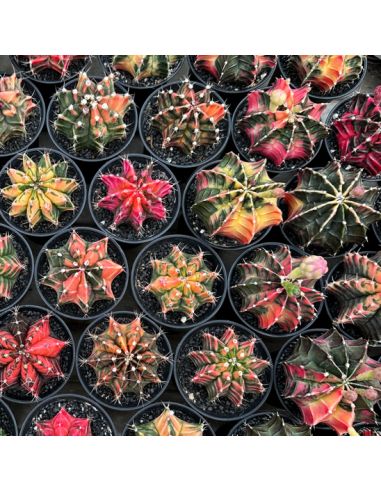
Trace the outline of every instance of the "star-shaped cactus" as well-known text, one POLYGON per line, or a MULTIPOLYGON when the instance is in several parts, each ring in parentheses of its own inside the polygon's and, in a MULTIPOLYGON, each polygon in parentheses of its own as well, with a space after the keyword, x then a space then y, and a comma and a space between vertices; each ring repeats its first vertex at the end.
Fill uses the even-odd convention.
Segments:
POLYGON ((108 251, 108 237, 92 242, 85 241, 77 232, 73 230, 67 242, 61 247, 45 251, 49 266, 49 271, 41 279, 40 283, 55 290, 57 294, 57 304, 60 306, 67 303, 75 303, 86 315, 95 302, 102 300, 114 300, 115 298, 112 288, 112 281, 125 270, 122 266, 111 260, 108 251))
POLYGON ((260 424, 251 425, 247 425, 246 430, 246 434, 249 436, 312 436, 310 427, 305 425, 301 425, 291 424, 285 421, 278 413, 274 413, 267 421, 260 424))
POLYGON ((262 371, 270 365, 269 361, 258 358, 254 353, 256 339, 253 338, 240 342, 239 337, 232 327, 228 327, 220 338, 208 332, 203 332, 203 344, 201 350, 189 352, 188 356, 198 369, 192 379, 193 383, 206 386, 209 401, 214 401, 219 398, 226 397, 236 407, 241 407, 245 393, 260 394, 264 392, 265 388, 259 377, 262 371))
POLYGON ((83 59, 86 57, 83 55, 27 55, 30 71, 34 74, 38 73, 44 70, 48 69, 52 70, 57 73, 63 78, 66 76, 71 64, 75 60, 79 59, 83 59))
POLYGON ((38 435, 43 436, 91 436, 91 423, 89 418, 80 418, 72 416, 63 406, 60 410, 52 419, 39 422, 36 425, 38 435))
POLYGON ((10 322, 0 329, 0 394, 15 385, 20 385, 22 389, 35 398, 39 397, 40 390, 45 381, 52 378, 63 378, 64 375, 60 366, 60 354, 63 348, 67 346, 69 342, 54 338, 51 333, 49 316, 44 316, 32 324, 28 323, 16 310, 10 322))
POLYGON ((170 76, 171 72, 182 57, 178 55, 115 55, 112 60, 112 65, 113 69, 129 73, 136 83, 148 78, 157 78, 164 80, 170 76))
POLYGON ((283 184, 272 181, 267 174, 265 166, 266 160, 255 162, 243 162, 235 153, 231 152, 226 155, 216 167, 200 171, 196 176, 196 192, 195 202, 192 209, 201 219, 211 236, 220 235, 236 240, 242 244, 249 244, 258 233, 266 228, 279 224, 282 220, 282 214, 277 204, 279 199, 284 195, 283 184))
POLYGON ((8 233, 4 235, 0 236, 0 298, 10 299, 12 295, 12 290, 21 272, 25 267, 19 260, 12 238, 8 233))
POLYGON ((165 407, 162 413, 152 421, 143 424, 133 425, 133 429, 138 436, 203 436, 204 424, 202 423, 193 423, 185 421, 176 416, 174 411, 169 408, 171 407, 165 407))

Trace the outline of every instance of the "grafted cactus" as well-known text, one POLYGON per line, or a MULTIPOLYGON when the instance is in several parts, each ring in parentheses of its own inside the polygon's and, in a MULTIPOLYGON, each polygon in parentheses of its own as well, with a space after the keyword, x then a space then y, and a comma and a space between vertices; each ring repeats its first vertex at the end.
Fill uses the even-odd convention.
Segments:
POLYGON ((60 410, 52 419, 39 422, 36 425, 38 435, 43 436, 91 436, 91 423, 89 418, 80 418, 72 416, 63 406, 60 410))
POLYGON ((4 235, 0 236, 0 298, 10 299, 12 296, 12 290, 21 272, 25 267, 19 260, 12 238, 8 233, 4 235))
POLYGON ((291 424, 287 422, 277 413, 273 413, 270 418, 266 421, 260 424, 251 425, 247 425, 246 432, 248 436, 311 436, 311 430, 309 426, 305 425, 301 425, 291 424))
POLYGON ((174 411, 172 411, 169 406, 164 408, 163 412, 153 420, 144 424, 133 425, 133 429, 138 436, 203 436, 204 424, 202 423, 193 423, 185 421, 176 416, 174 411))
POLYGON ((36 74, 44 70, 48 69, 52 70, 57 73, 63 78, 67 75, 70 66, 74 60, 87 58, 83 55, 27 55, 28 63, 31 73, 36 74))
POLYGON ((220 235, 236 240, 242 244, 249 244, 258 233, 266 228, 279 224, 282 220, 282 214, 277 204, 279 199, 284 195, 283 183, 278 183, 271 180, 268 175, 265 166, 266 161, 250 162, 243 162, 235 153, 231 152, 226 155, 216 167, 200 171, 196 177, 196 186, 197 192, 192 210, 199 216, 211 236, 220 235))
POLYGON ((163 80, 167 79, 182 57, 178 55, 114 55, 112 61, 112 67, 116 70, 129 73, 135 82, 139 82, 145 79, 156 77, 163 80))

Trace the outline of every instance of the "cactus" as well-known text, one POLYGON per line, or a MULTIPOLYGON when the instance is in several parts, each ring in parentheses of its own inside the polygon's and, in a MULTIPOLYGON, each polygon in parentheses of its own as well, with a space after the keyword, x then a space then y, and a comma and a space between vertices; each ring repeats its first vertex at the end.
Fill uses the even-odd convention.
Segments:
POLYGON ((287 246, 280 246, 271 252, 261 248, 255 250, 255 258, 251 261, 238 264, 237 268, 239 279, 236 285, 232 286, 240 295, 242 299, 242 305, 240 311, 253 313, 258 319, 259 327, 267 331, 276 324, 282 331, 291 332, 300 327, 302 322, 311 321, 316 315, 315 303, 321 302, 324 298, 323 294, 314 288, 316 281, 322 277, 328 270, 327 263, 322 257, 318 256, 292 258, 290 250, 287 246))
POLYGON ((220 141, 218 123, 225 118, 227 111, 224 104, 212 100, 210 86, 205 87, 196 92, 193 85, 189 80, 185 80, 177 90, 170 88, 164 89, 159 92, 157 101, 158 105, 157 113, 152 116, 151 123, 153 128, 159 131, 162 136, 162 148, 171 148, 176 147, 182 152, 187 155, 191 155, 198 147, 215 145, 220 141))
POLYGON ((157 346, 157 340, 161 334, 152 334, 144 330, 139 316, 128 323, 119 323, 111 315, 107 329, 100 333, 90 335, 94 342, 92 353, 84 362, 93 368, 96 374, 95 390, 102 386, 109 388, 114 393, 115 401, 119 403, 121 398, 124 394, 131 393, 138 395, 141 400, 146 398, 144 391, 146 386, 150 384, 158 384, 162 382, 158 374, 159 366, 169 358, 160 353, 157 346))
POLYGON ((0 429, 0 437, 8 436, 7 435, 7 434, 5 430, 1 428, 0 429))
POLYGON ((42 278, 40 283, 55 290, 57 294, 57 304, 60 306, 67 303, 75 303, 86 315, 94 303, 100 300, 115 300, 112 288, 112 283, 115 278, 124 271, 122 266, 112 261, 107 251, 108 245, 108 237, 104 238, 95 242, 87 242, 73 230, 67 242, 60 248, 45 250, 50 270, 42 278))
POLYGON ((273 413, 267 421, 260 424, 251 425, 247 425, 246 430, 246 435, 251 436, 311 436, 311 430, 309 426, 303 425, 297 425, 291 424, 287 422, 277 413, 273 413))
POLYGON ((204 424, 202 423, 191 423, 183 420, 176 416, 174 411, 168 406, 166 406, 161 414, 152 421, 138 425, 134 424, 132 428, 136 435, 141 436, 203 436, 204 424))
POLYGON ((197 70, 202 70, 208 72, 218 84, 233 84, 240 88, 248 88, 261 82, 271 69, 275 66, 276 62, 275 56, 269 55, 197 55, 194 65, 197 70))
POLYGON ((125 138, 127 126, 124 122, 124 118, 132 104, 132 97, 127 93, 117 93, 114 82, 114 75, 110 74, 99 81, 91 81, 85 72, 80 72, 75 89, 61 88, 56 95, 59 108, 59 112, 53 126, 57 132, 65 136, 72 145, 75 152, 89 149, 102 154, 107 145, 114 140, 121 140, 125 138))
POLYGON ((0 298, 10 299, 12 295, 12 290, 21 272, 25 267, 20 261, 13 243, 12 238, 8 233, 4 235, 0 236, 0 298))
POLYGON ((137 83, 148 78, 158 78, 161 80, 165 80, 170 76, 172 71, 181 59, 181 56, 177 55, 114 55, 112 61, 112 69, 129 73, 136 84, 137 83))
POLYGON ((380 427, 376 426, 368 426, 366 427, 360 428, 358 432, 360 436, 381 436, 381 431, 380 427))
POLYGON ((7 168, 7 174, 12 184, 5 187, 0 190, 4 198, 12 202, 8 214, 13 217, 22 216, 26 215, 29 226, 33 229, 39 222, 44 220, 58 226, 61 212, 75 210, 75 206, 70 198, 70 194, 80 186, 76 179, 67 177, 68 165, 66 161, 51 162, 50 154, 46 152, 36 162, 25 153, 22 158, 22 170, 13 168, 7 168))
POLYGON ((36 106, 31 96, 25 93, 22 87, 22 79, 16 77, 16 73, 9 76, 0 77, 0 150, 10 139, 19 138, 24 138, 26 135, 26 121, 36 106))
POLYGON ((39 422, 36 423, 37 433, 41 436, 91 436, 91 423, 89 418, 83 418, 73 417, 63 406, 60 410, 52 419, 39 422))
POLYGON ((247 110, 245 115, 237 121, 238 129, 245 133, 249 141, 249 155, 258 154, 264 156, 273 164, 278 167, 290 160, 298 160, 307 161, 313 156, 320 141, 327 135, 328 131, 326 127, 320 120, 326 105, 313 103, 308 97, 310 87, 304 87, 297 89, 291 89, 289 80, 278 78, 270 89, 252 91, 247 98, 247 110))
POLYGON ((301 336, 293 352, 283 364, 286 377, 286 384, 284 392, 284 397, 295 403, 301 411, 305 425, 314 426, 320 423, 328 425, 339 435, 347 433, 351 435, 358 434, 352 426, 356 423, 372 423, 376 420, 373 408, 376 402, 381 399, 381 364, 368 356, 368 342, 362 338, 354 340, 344 338, 337 330, 333 329, 316 338, 301 336))
POLYGON ((203 332, 203 341, 201 350, 189 352, 188 356, 198 369, 192 379, 193 383, 202 385, 206 387, 209 401, 214 401, 224 396, 237 408, 242 405, 245 393, 258 394, 264 393, 265 389, 259 377, 262 371, 270 365, 269 361, 258 358, 254 353, 256 338, 250 338, 242 343, 232 327, 228 327, 220 338, 208 332, 203 332))
POLYGON ((335 114, 332 124, 332 128, 337 142, 339 157, 342 162, 365 168, 372 175, 378 175, 381 171, 381 86, 377 86, 374 92, 374 96, 363 94, 359 94, 353 97, 349 107, 343 115, 338 118, 335 114))
POLYGON ((107 195, 95 205, 110 211, 114 213, 114 218, 110 229, 114 229, 121 224, 128 223, 139 233, 142 229, 145 220, 150 218, 160 221, 165 221, 167 211, 161 200, 173 191, 173 186, 168 180, 153 179, 151 175, 153 167, 152 163, 140 171, 135 170, 133 164, 127 157, 122 160, 123 170, 121 174, 106 174, 101 176, 102 181, 107 187, 107 195))
POLYGON ((361 244, 366 240, 366 236, 369 225, 381 219, 381 213, 374 208, 379 192, 378 187, 371 187, 362 181, 362 170, 345 170, 339 161, 333 161, 320 170, 308 168, 299 171, 297 186, 293 191, 286 192, 284 197, 289 209, 288 217, 285 223, 286 230, 290 229, 296 236, 299 244, 305 247, 316 246, 330 253, 335 254, 344 246, 356 244, 361 244))
POLYGON ((265 168, 265 160, 254 162, 242 162, 234 152, 227 153, 219 164, 213 168, 200 171, 196 177, 196 192, 195 202, 192 208, 204 224, 211 236, 217 235, 224 236, 235 240, 242 244, 249 244, 258 233, 266 228, 279 224, 282 220, 282 214, 277 204, 279 198, 283 197, 283 183, 276 183, 270 179, 265 168))
POLYGON ((179 246, 174 245, 168 255, 162 259, 151 259, 152 272, 151 281, 144 289, 153 294, 157 299, 161 306, 162 314, 165 316, 167 312, 179 312, 189 319, 193 319, 198 308, 203 305, 208 303, 215 304, 216 298, 212 291, 214 282, 219 276, 218 272, 209 270, 204 261, 204 252, 200 251, 197 255, 190 254, 183 252, 179 246))
POLYGON ((340 312, 333 322, 341 324, 351 324, 359 328, 364 335, 373 342, 381 343, 381 252, 378 252, 370 257, 365 254, 355 253, 347 253, 344 258, 344 272, 338 279, 332 282, 327 285, 327 291, 335 296, 340 306, 340 312))
POLYGON ((297 72, 301 85, 309 84, 324 94, 328 93, 340 84, 349 83, 359 78, 363 68, 363 57, 356 55, 292 55, 289 61, 290 65, 294 67, 297 72))
POLYGON ((60 364, 59 356, 63 348, 67 346, 70 342, 57 339, 52 336, 50 326, 50 315, 44 316, 31 324, 15 310, 11 320, 0 329, 0 395, 9 388, 18 384, 36 400, 39 396, 41 387, 47 379, 64 377, 60 364))
POLYGON ((83 59, 86 57, 83 55, 27 55, 27 62, 29 66, 30 70, 32 74, 37 74, 42 71, 47 69, 58 73, 61 78, 64 78, 67 74, 71 64, 75 60, 79 59, 83 59))

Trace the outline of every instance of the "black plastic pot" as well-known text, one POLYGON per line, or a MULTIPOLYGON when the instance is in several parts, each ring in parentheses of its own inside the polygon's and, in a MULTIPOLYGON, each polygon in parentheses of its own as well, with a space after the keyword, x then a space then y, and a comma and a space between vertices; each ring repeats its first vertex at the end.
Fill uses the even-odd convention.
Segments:
MULTIPOLYGON (((50 325, 52 336, 60 340, 64 340, 70 343, 62 349, 59 355, 60 366, 65 376, 64 378, 54 378, 48 379, 42 384, 38 398, 44 401, 61 390, 70 378, 74 365, 74 357, 75 353, 74 342, 71 332, 63 320, 59 316, 52 314, 50 318, 50 325)), ((36 400, 18 385, 14 385, 6 389, 3 394, 3 398, 8 401, 13 403, 30 404, 36 400)), ((49 310, 41 306, 29 305, 23 305, 18 307, 18 312, 28 318, 32 323, 45 316, 51 314, 49 310)), ((0 325, 3 326, 12 318, 12 311, 7 311, 0 316, 0 325)))
MULTIPOLYGON (((13 414, 9 407, 4 401, 0 399, 0 430, 4 431, 6 436, 18 436, 18 430, 17 423, 13 414)), ((0 436, 0 440, 3 436, 0 436)))
MULTIPOLYGON (((52 311, 59 315, 72 320, 89 320, 97 318, 112 310, 121 300, 126 292, 129 276, 129 272, 127 260, 123 251, 119 245, 113 238, 109 238, 108 245, 108 253, 113 261, 115 261, 124 267, 124 271, 113 280, 113 290, 115 297, 115 301, 107 300, 96 301, 95 303, 86 315, 82 312, 78 306, 72 303, 57 306, 57 297, 55 291, 49 287, 40 284, 39 279, 48 272, 48 264, 45 253, 45 250, 59 247, 66 243, 71 234, 72 230, 67 229, 57 234, 48 240, 42 248, 37 256, 34 276, 34 281, 37 289, 42 299, 52 311)), ((99 230, 87 227, 79 227, 75 229, 77 233, 87 241, 93 242, 101 239, 106 236, 99 230)))
POLYGON ((8 234, 12 236, 15 249, 19 259, 25 266, 24 270, 21 271, 13 287, 12 291, 14 295, 18 290, 18 293, 9 299, 0 298, 0 315, 4 312, 8 311, 15 305, 21 301, 28 291, 31 285, 34 269, 34 259, 32 251, 27 241, 16 231, 12 228, 6 225, 0 224, 0 235, 8 234))
POLYGON ((257 413, 247 418, 241 420, 229 431, 228 436, 247 436, 245 428, 248 426, 264 424, 274 416, 274 414, 278 414, 284 418, 285 422, 295 425, 301 424, 296 419, 291 417, 288 413, 283 410, 272 409, 274 410, 265 411, 257 413))
MULTIPOLYGON (((220 141, 207 156, 204 155, 191 157, 184 154, 179 150, 175 148, 172 155, 168 149, 162 150, 159 145, 154 149, 148 144, 149 132, 151 132, 153 136, 157 136, 160 141, 161 137, 159 132, 150 128, 150 111, 160 91, 172 88, 175 90, 182 85, 182 82, 174 82, 165 85, 153 92, 146 100, 142 107, 139 117, 139 134, 146 150, 155 159, 175 168, 186 169, 198 167, 214 160, 221 155, 227 144, 229 139, 231 128, 231 120, 230 113, 227 111, 225 119, 218 124, 220 131, 220 141)), ((213 92, 214 99, 220 103, 225 103, 219 93, 213 92)), ((206 86, 196 82, 192 85, 198 90, 202 90, 206 86)), ((200 147, 200 153, 205 149, 200 147)))
POLYGON ((174 330, 187 330, 204 324, 214 316, 216 315, 224 300, 226 293, 226 280, 227 276, 225 266, 217 253, 204 242, 189 236, 181 235, 169 235, 157 239, 146 246, 137 256, 132 268, 131 277, 131 283, 132 293, 135 301, 141 310, 150 318, 160 325, 163 325, 174 330), (144 287, 150 282, 152 271, 150 260, 153 256, 158 259, 165 257, 170 252, 171 247, 176 244, 180 244, 183 248, 183 250, 197 254, 200 250, 205 252, 204 260, 211 271, 216 270, 220 272, 220 277, 215 280, 213 291, 217 298, 217 302, 214 305, 210 304, 203 304, 196 312, 194 321, 187 319, 182 313, 176 312, 168 312, 165 318, 161 312, 160 305, 154 295, 144 290, 144 287))
POLYGON ((188 422, 195 423, 203 423, 205 427, 204 428, 203 436, 214 436, 215 434, 212 427, 210 425, 198 412, 185 405, 175 402, 157 402, 146 407, 135 414, 128 422, 123 432, 123 436, 136 436, 133 427, 135 425, 149 422, 159 416, 163 411, 165 407, 168 407, 175 412, 176 416, 188 422))
MULTIPOLYGON (((160 333, 158 340, 158 347, 160 352, 169 357, 168 361, 160 365, 158 372, 159 376, 163 382, 162 384, 150 384, 145 387, 147 398, 145 401, 140 402, 138 397, 131 392, 127 398, 127 393, 119 403, 113 401, 114 397, 112 390, 104 386, 97 389, 93 386, 96 381, 95 371, 85 363, 80 363, 91 354, 94 344, 90 334, 98 334, 102 332, 107 328, 109 318, 101 317, 94 321, 82 334, 78 344, 76 359, 76 366, 78 377, 83 387, 90 397, 95 400, 100 404, 112 410, 128 411, 140 409, 149 405, 160 397, 166 389, 172 376, 172 352, 169 340, 156 324, 144 316, 141 316, 144 329, 149 333, 160 333)), ((136 313, 128 311, 119 311, 112 314, 115 320, 126 324, 136 318, 136 313)))
MULTIPOLYGON (((99 229, 101 229, 106 235, 110 236, 119 241, 128 244, 137 245, 151 241, 167 232, 173 225, 177 219, 180 211, 181 195, 180 188, 177 179, 169 168, 161 162, 154 163, 152 176, 157 179, 164 179, 170 181, 173 185, 173 189, 172 193, 163 198, 163 202, 169 212, 166 221, 160 221, 152 219, 147 219, 144 223, 144 236, 139 238, 137 233, 128 223, 123 223, 114 230, 109 227, 112 223, 114 214, 106 209, 98 208, 94 206, 100 199, 107 195, 107 187, 101 182, 100 176, 107 174, 117 174, 122 170, 121 158, 117 157, 103 165, 96 173, 93 178, 89 188, 88 199, 88 205, 93 220, 99 229), (157 230, 150 235, 152 228, 157 230)), ((151 157, 141 154, 130 154, 126 157, 141 169, 153 162, 151 157)))
POLYGON ((233 239, 222 236, 211 237, 207 232, 204 224, 194 212, 192 212, 191 207, 193 205, 196 193, 196 176, 201 170, 213 168, 218 165, 220 161, 215 161, 199 167, 192 175, 188 181, 182 195, 182 213, 187 227, 194 236, 206 242, 214 248, 227 251, 238 251, 245 250, 262 241, 270 231, 272 227, 269 227, 258 233, 251 243, 244 245, 233 239))
MULTIPOLYGON (((125 140, 116 140, 109 143, 105 153, 101 154, 97 154, 91 150, 86 150, 77 154, 70 150, 70 142, 62 135, 57 132, 53 127, 53 122, 58 110, 57 96, 53 96, 47 109, 46 120, 46 124, 49 136, 57 148, 64 154, 77 161, 87 163, 98 164, 107 160, 110 160, 115 157, 126 151, 126 149, 131 142, 135 134, 138 121, 138 115, 136 106, 133 101, 125 116, 124 121, 128 126, 127 131, 127 136, 125 140), (91 158, 87 155, 92 153, 91 158)), ((76 80, 73 80, 64 85, 68 89, 73 88, 76 84, 76 80)), ((122 85, 115 83, 115 87, 118 89, 119 93, 125 93, 126 91, 122 85)), ((89 79, 96 81, 101 81, 103 77, 92 77, 89 79)))
MULTIPOLYGON (((288 246, 284 244, 276 242, 267 242, 263 243, 257 244, 253 248, 244 252, 236 259, 229 272, 228 281, 228 297, 233 311, 240 321, 242 323, 257 333, 260 337, 278 340, 288 339, 296 334, 301 334, 311 327, 317 320, 322 310, 325 301, 320 302, 317 308, 316 318, 304 324, 296 330, 290 333, 281 331, 276 325, 268 330, 261 329, 258 325, 257 319, 255 315, 248 312, 244 313, 240 312, 239 307, 241 303, 239 294, 235 294, 230 287, 235 284, 236 273, 235 270, 239 263, 252 259, 255 255, 255 251, 259 248, 263 248, 268 250, 272 250, 279 246, 288 246)), ((299 249, 295 248, 292 246, 288 245, 293 256, 298 257, 302 256, 299 249)), ((319 280, 316 286, 317 290, 323 292, 323 284, 322 280, 319 280)))
MULTIPOLYGON (((364 55, 363 60, 363 69, 359 79, 355 80, 351 84, 347 84, 347 88, 340 92, 332 93, 336 91, 324 95, 320 94, 312 87, 310 92, 308 95, 311 100, 318 102, 324 102, 328 103, 345 97, 349 94, 355 91, 359 88, 362 83, 367 71, 367 59, 364 55)), ((295 88, 301 86, 300 82, 295 71, 291 70, 287 66, 289 55, 278 55, 278 66, 280 71, 283 78, 289 78, 291 81, 291 87, 295 88)))
POLYGON ((113 423, 110 417, 102 407, 90 399, 76 394, 62 394, 48 399, 35 406, 27 416, 23 423, 20 433, 21 436, 37 436, 36 427, 36 423, 40 421, 49 420, 55 416, 64 405, 66 409, 71 414, 71 405, 75 404, 76 410, 73 416, 81 418, 90 418, 91 422, 92 436, 113 436, 117 434, 113 423))
MULTIPOLYGON (((5 200, 0 193, 0 214, 4 221, 11 227, 15 229, 22 234, 35 237, 45 237, 53 235, 59 231, 71 227, 81 214, 85 205, 87 194, 86 183, 82 173, 76 163, 67 156, 54 149, 41 148, 28 149, 25 153, 33 159, 38 160, 44 152, 49 153, 52 159, 52 162, 65 161, 69 164, 67 177, 74 178, 78 181, 80 186, 70 195, 73 202, 77 207, 74 212, 62 212, 60 216, 60 226, 56 227, 52 224, 42 219, 33 230, 31 229, 25 216, 12 217, 8 214, 7 210, 11 204, 10 200, 5 200)), ((0 189, 11 184, 10 180, 6 173, 9 168, 21 169, 23 154, 18 153, 3 166, 0 173, 0 189)))
MULTIPOLYGON (((245 418, 254 413, 264 404, 271 390, 273 382, 273 370, 272 365, 264 369, 261 374, 260 378, 265 387, 265 392, 259 395, 251 395, 246 393, 242 406, 238 408, 233 406, 225 396, 213 402, 208 401, 207 392, 205 386, 192 383, 191 380, 196 371, 195 367, 188 357, 188 354, 193 350, 200 350, 202 346, 202 334, 206 331, 210 332, 220 337, 228 327, 233 327, 236 333, 240 336, 242 341, 253 338, 255 334, 244 326, 231 321, 219 320, 203 324, 201 327, 196 327, 184 336, 177 348, 175 358, 174 371, 175 381, 181 395, 189 405, 204 416, 220 421, 227 422, 245 418)), ((271 362, 271 356, 266 346, 261 339, 256 338, 254 354, 260 358, 271 362)))

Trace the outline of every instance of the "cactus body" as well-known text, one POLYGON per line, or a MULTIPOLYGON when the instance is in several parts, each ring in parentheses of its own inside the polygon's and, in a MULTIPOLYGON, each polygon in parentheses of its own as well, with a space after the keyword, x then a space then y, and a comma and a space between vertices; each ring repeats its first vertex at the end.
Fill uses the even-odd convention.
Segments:
POLYGON ((278 413, 274 413, 267 421, 260 424, 251 425, 247 425, 246 432, 248 436, 312 436, 310 427, 303 425, 297 425, 291 424, 285 421, 278 413))
POLYGON ((204 423, 191 423, 183 420, 176 416, 174 411, 169 408, 171 407, 165 407, 162 413, 152 421, 145 423, 132 426, 137 436, 203 436, 204 423))
POLYGON ((112 60, 112 65, 113 69, 129 73, 136 83, 148 78, 157 78, 164 80, 170 76, 173 69, 182 57, 178 55, 115 55, 112 60))
POLYGON ((52 419, 39 422, 36 424, 38 435, 43 436, 91 436, 91 424, 90 419, 73 417, 63 406, 61 409, 52 419))
POLYGON ((37 74, 42 71, 47 69, 52 70, 57 73, 63 78, 67 75, 70 66, 74 60, 86 58, 84 55, 27 55, 29 67, 32 74, 37 74))
POLYGON ((20 261, 13 243, 11 236, 6 234, 7 235, 0 236, 0 298, 10 299, 12 295, 12 290, 21 272, 25 267, 20 261))

